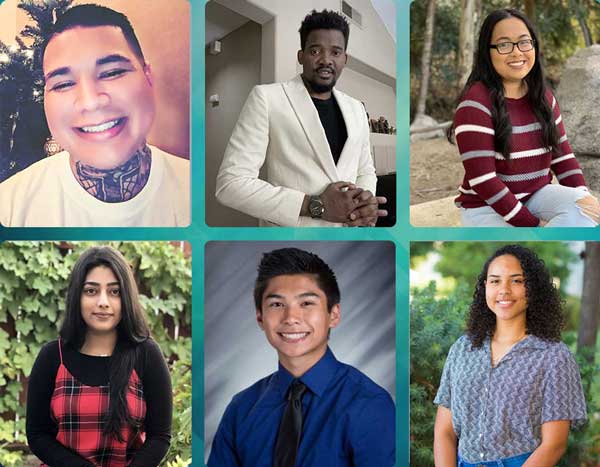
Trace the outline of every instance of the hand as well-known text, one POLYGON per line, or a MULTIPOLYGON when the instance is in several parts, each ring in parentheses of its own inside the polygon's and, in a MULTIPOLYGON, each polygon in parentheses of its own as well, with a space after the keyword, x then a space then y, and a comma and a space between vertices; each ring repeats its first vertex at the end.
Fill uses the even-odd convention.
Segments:
POLYGON ((600 204, 597 199, 593 195, 589 195, 582 198, 575 202, 579 207, 584 215, 585 215, 591 219, 597 224, 599 223, 600 219, 600 204))
POLYGON ((539 227, 545 227, 545 225, 546 225, 548 221, 541 219, 540 220, 538 226, 539 227))
POLYGON ((352 183, 348 182, 336 182, 328 185, 324 191, 319 196, 324 206, 324 210, 322 219, 327 221, 340 223, 347 222, 351 213, 357 208, 357 203, 353 200, 364 191, 352 183))
POLYGON ((388 200, 384 197, 375 197, 370 191, 365 190, 355 197, 354 200, 356 206, 349 217, 349 221, 345 224, 350 227, 361 226, 366 226, 375 227, 378 217, 384 217, 388 215, 387 211, 379 208, 379 204, 385 204, 388 200))

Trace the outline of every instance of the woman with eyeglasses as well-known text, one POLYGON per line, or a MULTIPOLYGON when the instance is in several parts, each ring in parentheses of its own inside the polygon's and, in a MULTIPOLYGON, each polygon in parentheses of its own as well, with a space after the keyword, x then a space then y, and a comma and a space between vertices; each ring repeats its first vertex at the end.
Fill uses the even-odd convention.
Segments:
POLYGON ((472 71, 460 97, 453 124, 448 133, 450 141, 455 137, 465 170, 465 175, 455 202, 461 211, 461 221, 464 226, 523 227, 592 227, 598 224, 600 213, 600 204, 588 191, 581 169, 569 146, 558 104, 552 93, 545 83, 536 33, 528 18, 514 8, 493 11, 484 21, 479 34, 478 47, 472 71), (551 184, 553 172, 559 184, 551 184))
POLYGON ((172 414, 172 392, 169 371, 160 348, 152 338, 141 306, 133 272, 120 252, 110 247, 93 247, 81 254, 72 271, 66 297, 66 313, 57 340, 46 344, 41 350, 33 366, 28 385, 26 426, 29 445, 33 453, 48 467, 157 467, 170 446, 172 414))
POLYGON ((577 364, 566 345, 559 340, 564 321, 561 298, 543 261, 532 251, 519 245, 508 245, 497 250, 486 262, 476 284, 469 315, 466 335, 459 338, 449 351, 435 402, 438 406, 434 432, 435 467, 549 467, 557 464, 565 451, 570 429, 583 425, 587 418, 585 400, 577 364))

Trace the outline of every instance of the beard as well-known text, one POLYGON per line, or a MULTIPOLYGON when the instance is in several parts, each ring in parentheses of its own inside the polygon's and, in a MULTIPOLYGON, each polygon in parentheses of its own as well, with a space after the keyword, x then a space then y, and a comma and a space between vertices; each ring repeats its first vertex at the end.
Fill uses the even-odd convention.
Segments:
POLYGON ((322 83, 318 82, 313 78, 307 78, 303 76, 305 82, 310 88, 313 92, 318 93, 323 93, 331 91, 335 85, 337 81, 337 75, 333 75, 332 80, 328 83, 322 83))

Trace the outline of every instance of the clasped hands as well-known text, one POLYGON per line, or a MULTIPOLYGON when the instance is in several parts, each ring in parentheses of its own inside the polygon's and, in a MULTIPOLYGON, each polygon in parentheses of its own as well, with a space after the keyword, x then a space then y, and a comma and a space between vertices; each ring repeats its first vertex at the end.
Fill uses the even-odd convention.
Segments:
POLYGON ((385 197, 378 197, 369 191, 356 186, 355 184, 341 181, 329 184, 327 187, 319 196, 324 206, 323 220, 341 223, 351 227, 362 226, 375 227, 378 217, 387 217, 387 211, 379 208, 379 204, 385 204, 387 201, 385 197))

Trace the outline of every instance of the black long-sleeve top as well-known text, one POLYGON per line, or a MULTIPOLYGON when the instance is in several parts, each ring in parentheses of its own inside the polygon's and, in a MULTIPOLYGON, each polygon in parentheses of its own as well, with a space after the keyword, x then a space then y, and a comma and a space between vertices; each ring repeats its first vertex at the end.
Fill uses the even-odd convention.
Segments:
MULTIPOLYGON (((60 363, 58 341, 53 341, 42 348, 33 366, 28 384, 26 429, 29 446, 37 457, 51 467, 93 467, 93 464, 59 442, 56 438, 58 427, 51 417, 50 404, 55 387, 55 380, 60 363)), ((158 465, 168 450, 170 444, 172 416, 172 391, 169 371, 160 349, 154 340, 149 339, 141 345, 138 361, 134 367, 144 387, 144 397, 147 407, 144 429, 146 436, 144 444, 134 455, 130 467, 153 467, 158 465)), ((62 342, 63 364, 73 376, 83 384, 91 386, 107 385, 109 381, 109 369, 110 357, 101 357, 85 355, 62 342)))

